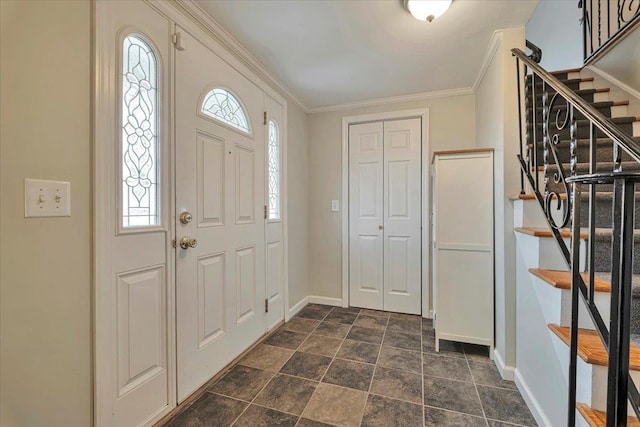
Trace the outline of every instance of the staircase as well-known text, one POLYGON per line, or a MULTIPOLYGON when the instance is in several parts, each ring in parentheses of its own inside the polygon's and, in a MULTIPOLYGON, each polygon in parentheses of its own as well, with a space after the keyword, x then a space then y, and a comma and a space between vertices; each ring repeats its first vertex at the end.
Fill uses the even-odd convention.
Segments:
MULTIPOLYGON (((518 70, 528 75, 523 79, 522 131, 526 136, 522 143, 523 192, 514 199, 514 220, 518 249, 518 344, 518 365, 524 365, 520 374, 521 389, 528 390, 530 406, 538 407, 538 420, 541 424, 607 426, 607 412, 613 405, 607 399, 609 354, 592 316, 600 317, 608 330, 611 326, 612 291, 620 288, 612 285, 612 265, 620 265, 612 257, 613 237, 621 228, 614 226, 614 182, 612 178, 593 186, 583 180, 581 197, 577 197, 579 221, 572 229, 574 216, 571 211, 571 178, 600 173, 608 175, 615 171, 640 174, 640 164, 635 153, 614 148, 614 140, 576 107, 574 103, 540 75, 535 78, 519 65, 518 70), (578 301, 578 278, 573 284, 577 292, 572 293, 572 274, 566 261, 569 256, 585 285, 583 297, 578 301), (556 362, 553 366, 535 366, 537 358, 544 356, 556 362), (571 330, 572 322, 576 326, 573 352, 571 330), (539 327, 526 323, 537 320, 546 327, 539 327), (590 311, 584 300, 593 302, 590 311), (572 310, 574 304, 577 308, 577 320, 572 310), (545 157, 545 133, 547 141, 545 157), (552 223, 558 226, 555 232, 552 223)), ((604 86, 596 88, 594 79, 578 69, 550 73, 567 89, 600 113, 621 132, 630 137, 640 153, 640 119, 629 112, 629 99, 610 99, 610 90, 604 86)), ((621 329, 630 337, 628 370, 634 384, 640 384, 640 220, 640 208, 633 213, 635 230, 629 231, 628 249, 633 248, 631 307, 630 322, 621 329)), ((612 411, 628 417, 626 425, 640 425, 630 403, 624 411, 612 411)), ((535 66, 513 51, 520 61, 535 70, 535 66)), ((617 407, 626 406, 626 388, 621 402, 617 407)), ((616 340, 612 332, 610 344, 615 347, 616 340)))

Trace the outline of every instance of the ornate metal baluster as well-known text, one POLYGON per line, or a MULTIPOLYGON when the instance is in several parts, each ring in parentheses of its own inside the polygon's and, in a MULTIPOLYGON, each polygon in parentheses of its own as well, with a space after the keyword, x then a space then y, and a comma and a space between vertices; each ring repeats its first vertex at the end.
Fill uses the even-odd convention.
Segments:
MULTIPOLYGON (((523 145, 522 122, 523 119, 522 114, 522 106, 521 79, 523 76, 520 71, 520 60, 516 57, 516 73, 517 81, 518 99, 517 97, 518 105, 518 120, 519 132, 520 144, 519 148, 520 154, 520 158, 524 157, 523 156, 523 145)), ((520 194, 525 194, 524 183, 524 173, 521 169, 520 172, 521 189, 520 194)), ((526 85, 526 74, 524 75, 525 81, 525 87, 526 85)), ((524 143, 528 143, 526 137, 524 143)), ((526 115, 526 108, 525 113, 526 115)), ((526 98, 525 101, 526 104, 526 98)))
MULTIPOLYGON (((572 200, 572 222, 571 244, 572 248, 571 253, 571 264, 572 284, 571 286, 572 298, 571 306, 570 353, 569 386, 569 400, 568 405, 569 409, 568 420, 568 426, 575 426, 576 416, 577 366, 578 330, 579 322, 579 312, 578 308, 579 286, 581 280, 580 263, 580 210, 581 184, 575 181, 572 185, 572 192, 566 196, 572 200)), ((576 137, 577 129, 573 106, 568 104, 567 107, 567 112, 570 123, 570 152, 571 176, 576 176, 577 152, 577 142, 576 137)))

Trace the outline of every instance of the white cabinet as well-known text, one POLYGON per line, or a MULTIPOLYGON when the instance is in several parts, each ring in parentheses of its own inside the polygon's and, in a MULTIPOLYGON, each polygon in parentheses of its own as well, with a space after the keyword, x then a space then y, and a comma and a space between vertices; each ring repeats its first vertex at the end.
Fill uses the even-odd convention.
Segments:
POLYGON ((433 204, 433 273, 436 350, 439 350, 439 339, 484 345, 493 348, 494 316, 494 213, 493 148, 434 152, 433 162, 433 204))

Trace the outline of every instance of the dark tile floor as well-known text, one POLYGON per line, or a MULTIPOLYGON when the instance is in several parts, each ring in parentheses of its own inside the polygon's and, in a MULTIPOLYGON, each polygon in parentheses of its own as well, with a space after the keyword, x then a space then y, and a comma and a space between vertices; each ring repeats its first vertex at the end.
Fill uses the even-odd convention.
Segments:
POLYGON ((434 332, 431 321, 414 316, 351 308, 346 309, 310 304, 244 358, 186 410, 169 422, 167 426, 289 426, 293 427, 354 426, 408 427, 413 426, 535 426, 535 422, 514 384, 501 378, 485 347, 442 342, 440 354, 434 351, 434 332))

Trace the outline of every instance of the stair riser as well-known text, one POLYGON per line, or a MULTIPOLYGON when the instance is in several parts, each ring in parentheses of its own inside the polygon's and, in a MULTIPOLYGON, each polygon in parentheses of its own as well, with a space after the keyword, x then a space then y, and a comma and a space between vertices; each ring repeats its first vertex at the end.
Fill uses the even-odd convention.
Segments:
MULTIPOLYGON (((566 86, 572 90, 577 90, 581 89, 581 83, 583 82, 577 81, 573 81, 570 80, 561 82, 566 86)), ((543 85, 541 81, 536 77, 536 83, 535 88, 536 94, 540 94, 543 89, 543 85)), ((525 86, 525 89, 528 96, 532 95, 532 86, 530 81, 528 81, 525 86)), ((545 85, 546 89, 549 93, 554 93, 556 92, 549 84, 545 85)))
MULTIPOLYGON (((611 143, 606 144, 598 143, 596 146, 596 158, 599 161, 613 162, 613 144, 611 143)), ((569 142, 562 142, 556 146, 559 160, 564 163, 569 163, 571 156, 569 142)), ((576 155, 579 163, 585 163, 589 162, 590 156, 590 147, 588 143, 580 143, 579 141, 576 155)), ((544 149, 542 148, 543 144, 539 143, 538 154, 538 162, 542 165, 544 157, 544 149)), ((633 161, 632 157, 622 150, 622 161, 633 161)))
MULTIPOLYGON (((569 124, 563 129, 559 131, 556 129, 555 122, 550 123, 549 133, 552 138, 555 135, 559 135, 561 141, 565 141, 569 142, 571 137, 570 128, 569 124)), ((575 137, 579 139, 585 139, 590 138, 590 127, 588 123, 584 121, 577 122, 575 137)), ((616 124, 625 133, 630 136, 634 136, 633 123, 616 124)), ((536 139, 538 142, 543 141, 542 137, 543 135, 542 131, 543 127, 541 123, 536 123, 536 139)), ((526 131, 529 136, 528 141, 533 141, 532 125, 530 124, 526 126, 526 131)), ((607 136, 601 130, 597 129, 596 134, 596 138, 602 138, 607 136)))
MULTIPOLYGON (((595 222, 596 228, 612 228, 613 224, 612 222, 613 214, 612 215, 613 202, 612 198, 607 196, 608 197, 596 197, 595 222)), ((581 201, 580 221, 581 227, 586 228, 589 226, 589 202, 588 197, 584 197, 581 201)), ((640 209, 637 209, 635 213, 635 227, 636 229, 640 228, 640 209)))
MULTIPOLYGON (((560 112, 560 118, 564 119, 566 112, 566 108, 553 108, 550 113, 550 116, 554 121, 557 116, 558 112, 560 112)), ((607 117, 612 117, 612 107, 601 107, 596 109, 607 117)), ((536 111, 536 123, 542 123, 543 117, 543 113, 542 108, 538 107, 536 111)), ((575 116, 577 120, 581 120, 586 119, 583 114, 576 110, 575 112, 575 116)), ((527 111, 529 121, 531 122, 532 118, 530 114, 530 110, 527 111)))
MULTIPOLYGON (((606 411, 607 375, 607 366, 592 365, 587 363, 578 356, 577 371, 576 397, 578 402, 585 403, 595 410, 606 411)), ((569 347, 556 336, 553 332, 549 331, 552 337, 555 350, 566 378, 568 378, 569 364, 569 347)), ((632 378, 637 386, 640 382, 640 372, 635 371, 631 371, 632 378)), ((629 411, 632 411, 632 407, 628 406, 629 411)))
MULTIPOLYGON (((612 271, 611 258, 611 236, 596 235, 596 239, 594 257, 595 255, 595 271, 600 272, 606 272, 608 273, 612 271)), ((640 274, 640 238, 636 237, 634 240, 633 273, 634 274, 640 274)))
MULTIPOLYGON (((558 289, 536 276, 531 275, 534 284, 537 297, 539 301, 545 301, 540 306, 547 324, 551 323, 563 326, 571 326, 571 291, 567 289, 558 289)), ((596 295, 595 302, 606 324, 608 324, 609 320, 610 306, 610 299, 609 294, 598 292, 596 295)), ((579 304, 579 328, 595 330, 594 325, 583 303, 579 304)))
MULTIPOLYGON (((526 264, 526 268, 537 268, 553 270, 567 270, 567 266, 558 246, 553 238, 545 237, 538 237, 516 232, 516 238, 526 264)), ((586 240, 581 240, 581 250, 580 271, 584 271, 586 264, 586 240)), ((563 240, 569 248, 570 242, 568 238, 563 240)))

